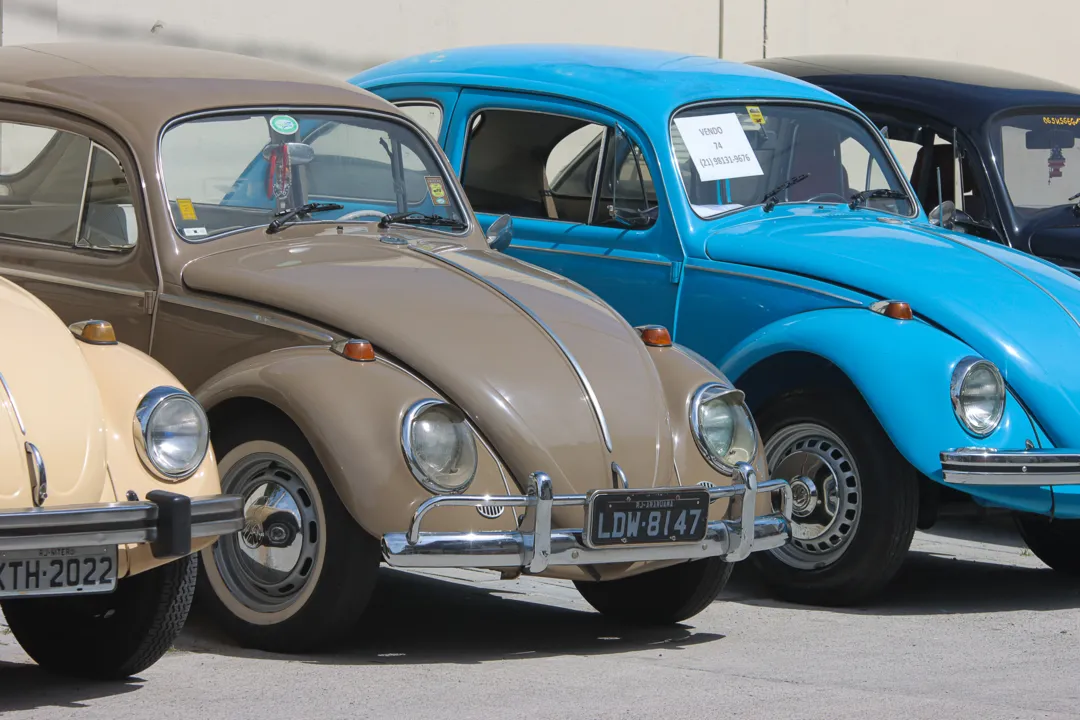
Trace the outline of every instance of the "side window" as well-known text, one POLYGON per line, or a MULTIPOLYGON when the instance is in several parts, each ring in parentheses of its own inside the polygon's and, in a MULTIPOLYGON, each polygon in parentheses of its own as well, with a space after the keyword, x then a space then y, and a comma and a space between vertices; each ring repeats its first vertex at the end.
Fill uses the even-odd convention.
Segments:
POLYGON ((0 165, 5 171, 0 176, 0 236, 46 242, 70 247, 125 248, 136 244, 137 226, 129 187, 120 163, 111 153, 82 135, 46 128, 13 123, 0 123, 0 165))
POLYGON ((913 175, 916 161, 921 145, 915 142, 905 140, 889 138, 888 142, 905 176, 914 183, 913 175))
POLYGON ((621 215, 636 217, 655 202, 651 177, 639 151, 625 136, 599 124, 560 115, 506 110, 487 110, 472 118, 462 175, 464 188, 476 212, 586 224, 643 227, 647 224, 615 218, 613 207, 626 212, 621 215))
POLYGON ((429 133, 432 139, 437 143, 442 124, 443 116, 442 109, 439 105, 432 103, 403 103, 397 106, 407 115, 429 133))

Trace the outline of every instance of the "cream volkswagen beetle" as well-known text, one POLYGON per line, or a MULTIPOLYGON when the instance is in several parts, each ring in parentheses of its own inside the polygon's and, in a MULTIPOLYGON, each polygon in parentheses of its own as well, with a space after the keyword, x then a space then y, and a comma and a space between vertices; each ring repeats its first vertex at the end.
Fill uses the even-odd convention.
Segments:
POLYGON ((185 622, 195 586, 198 551, 210 545, 219 534, 237 531, 243 524, 240 497, 221 495, 215 460, 208 450, 208 428, 203 409, 160 364, 133 348, 118 344, 111 324, 99 320, 77 323, 68 328, 39 300, 7 281, 0 280, 0 325, 6 337, 0 344, 0 605, 12 633, 32 659, 52 671, 102 679, 127 677, 150 666, 166 652, 185 622))

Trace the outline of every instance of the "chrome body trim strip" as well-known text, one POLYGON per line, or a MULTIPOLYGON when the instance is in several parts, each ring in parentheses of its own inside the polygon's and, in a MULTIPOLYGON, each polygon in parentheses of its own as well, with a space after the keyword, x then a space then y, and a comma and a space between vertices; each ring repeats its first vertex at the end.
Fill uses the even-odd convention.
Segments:
POLYGON ((787 280, 725 269, 705 267, 694 265, 684 265, 684 272, 688 270, 695 270, 738 277, 787 286, 839 300, 859 306, 865 305, 864 301, 858 299, 787 280))
POLYGON ((651 260, 639 258, 633 258, 592 253, 577 251, 564 250, 556 248, 539 248, 530 246, 514 245, 512 247, 517 250, 531 252, 552 253, 577 256, 603 260, 611 260, 670 267, 672 262, 651 260))
POLYGON ((133 297, 143 298, 146 290, 121 287, 114 285, 83 280, 5 266, 0 268, 0 275, 10 277, 34 281, 41 281, 66 286, 99 291, 133 297))
POLYGON ((13 413, 21 431, 24 436, 27 434, 26 428, 13 395, 2 373, 0 373, 0 388, 2 388, 11 406, 13 413))
POLYGON ((598 424, 602 438, 609 453, 614 449, 605 417, 596 394, 584 371, 569 349, 547 324, 528 307, 496 284, 442 254, 423 249, 414 244, 409 244, 410 249, 424 256, 448 265, 467 275, 475 281, 487 287, 514 305, 531 319, 557 346, 573 369, 590 404, 598 424))
MULTIPOLYGON (((134 543, 151 543, 157 540, 159 507, 151 501, 138 501, 36 508, 0 512, 0 550, 24 550, 134 543)), ((243 499, 237 494, 191 498, 191 538, 210 537, 241 530, 244 526, 243 499)))
POLYGON ((739 497, 742 501, 738 519, 709 522, 705 539, 697 543, 591 548, 586 545, 582 529, 551 529, 551 508, 558 506, 578 506, 587 511, 590 495, 553 495, 550 480, 545 473, 532 473, 527 494, 519 496, 444 496, 430 498, 417 508, 406 533, 387 533, 382 539, 382 552, 389 565, 396 567, 483 567, 516 568, 535 574, 555 565, 586 565, 684 559, 691 560, 719 556, 731 561, 742 560, 752 552, 780 547, 790 539, 791 491, 787 480, 773 479, 759 484, 753 466, 739 462, 732 486, 708 488, 710 500, 739 497), (460 506, 478 507, 489 504, 525 508, 525 518, 518 531, 464 532, 460 533, 420 532, 424 516, 435 507, 460 506), (756 516, 756 500, 759 493, 781 493, 781 510, 764 516, 756 516))
POLYGON ((944 479, 947 483, 963 485, 1020 486, 1039 486, 1080 485, 1080 450, 1070 449, 1053 449, 998 450, 990 448, 959 448, 941 452, 940 457, 944 479))
POLYGON ((166 302, 214 313, 218 313, 272 327, 297 334, 328 345, 336 341, 334 336, 298 322, 279 318, 269 317, 254 310, 250 310, 234 308, 226 304, 194 297, 168 294, 161 294, 158 298, 159 303, 166 302))

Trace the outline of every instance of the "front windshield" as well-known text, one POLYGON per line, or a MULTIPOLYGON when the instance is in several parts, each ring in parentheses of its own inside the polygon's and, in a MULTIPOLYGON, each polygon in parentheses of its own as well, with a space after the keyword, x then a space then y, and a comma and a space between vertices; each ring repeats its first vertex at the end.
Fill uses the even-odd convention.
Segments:
POLYGON ((1014 114, 997 120, 991 129, 991 142, 994 147, 994 157, 1005 183, 1011 202, 1021 211, 1033 211, 1070 204, 1069 198, 1080 193, 1080 143, 1076 142, 1080 134, 1080 109, 1069 111, 1059 108, 1054 112, 1014 114))
POLYGON ((775 202, 850 203, 855 195, 880 190, 904 197, 865 197, 862 206, 909 217, 917 213, 903 181, 899 178, 879 136, 849 114, 816 107, 793 105, 761 105, 712 104, 688 109, 673 116, 670 132, 674 152, 691 206, 699 217, 708 218, 765 202, 767 193, 801 176, 807 176, 775 194, 775 202))
POLYGON ((164 185, 176 229, 187 241, 199 242, 232 231, 267 225, 281 211, 313 202, 339 203, 343 208, 310 213, 310 221, 374 222, 385 213, 413 212, 461 221, 467 220, 450 191, 451 178, 447 178, 426 141, 410 127, 387 119, 358 115, 297 112, 281 113, 267 111, 223 114, 184 121, 170 127, 163 136, 160 151, 164 185))

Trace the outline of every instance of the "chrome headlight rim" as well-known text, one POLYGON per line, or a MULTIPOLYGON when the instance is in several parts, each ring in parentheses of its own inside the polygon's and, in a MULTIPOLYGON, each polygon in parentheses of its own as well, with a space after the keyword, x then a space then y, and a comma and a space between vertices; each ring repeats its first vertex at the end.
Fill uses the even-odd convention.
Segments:
POLYGON ((963 429, 970 435, 976 438, 985 438, 992 434, 999 428, 1004 415, 1007 397, 1006 387, 1000 371, 993 362, 983 358, 968 356, 959 361, 953 371, 950 386, 950 396, 955 416, 963 429), (991 422, 986 429, 974 428, 969 422, 963 406, 962 395, 964 384, 972 372, 980 368, 987 368, 994 374, 1001 398, 1000 405, 991 422))
POLYGON ((426 398, 416 402, 407 409, 402 421, 400 438, 402 451, 411 473, 420 485, 435 495, 455 495, 464 493, 475 479, 479 464, 479 455, 476 449, 476 433, 460 408, 443 400, 434 398, 426 398), (413 438, 413 423, 426 411, 439 406, 448 408, 461 416, 461 423, 469 430, 469 437, 473 444, 473 451, 476 461, 466 480, 452 487, 440 484, 426 473, 415 453, 413 438))
POLYGON ((745 393, 735 387, 717 382, 710 382, 699 387, 693 394, 690 404, 689 418, 691 433, 700 453, 713 468, 722 474, 732 476, 736 466, 727 464, 724 460, 716 455, 704 440, 700 424, 700 408, 703 402, 720 397, 730 397, 733 405, 740 407, 746 414, 749 421, 750 437, 752 450, 748 461, 751 465, 756 461, 760 442, 758 429, 751 413, 745 403, 745 393))
POLYGON ((180 482, 193 476, 202 465, 210 448, 208 419, 202 405, 189 393, 182 389, 170 386, 158 386, 147 392, 137 406, 133 420, 133 433, 136 450, 144 466, 158 479, 172 483, 180 482), (178 399, 189 402, 196 414, 201 430, 200 451, 190 464, 180 471, 173 471, 160 467, 154 460, 150 451, 148 438, 154 414, 168 401, 172 401, 178 399))

